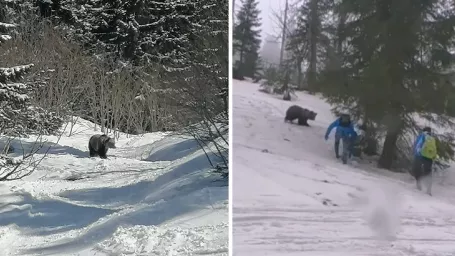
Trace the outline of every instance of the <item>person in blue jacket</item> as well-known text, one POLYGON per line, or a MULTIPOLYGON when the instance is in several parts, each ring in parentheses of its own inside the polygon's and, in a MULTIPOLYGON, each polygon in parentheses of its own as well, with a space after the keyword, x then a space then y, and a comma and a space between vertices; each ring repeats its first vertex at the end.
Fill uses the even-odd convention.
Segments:
POLYGON ((343 145, 342 160, 345 165, 348 158, 351 154, 351 148, 357 136, 357 132, 355 130, 349 114, 343 114, 331 124, 328 126, 325 136, 325 140, 328 140, 330 132, 335 128, 336 129, 335 136, 335 142, 334 146, 335 150, 336 158, 340 158, 339 152, 339 148, 340 140, 343 140, 343 145))

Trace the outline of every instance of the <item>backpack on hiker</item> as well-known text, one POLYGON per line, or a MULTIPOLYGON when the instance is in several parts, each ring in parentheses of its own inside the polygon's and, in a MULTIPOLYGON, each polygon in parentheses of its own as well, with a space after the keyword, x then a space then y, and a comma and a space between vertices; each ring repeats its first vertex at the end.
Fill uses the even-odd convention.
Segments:
POLYGON ((436 141, 435 137, 432 136, 427 134, 426 136, 425 134, 425 140, 423 145, 422 146, 420 153, 423 157, 434 160, 437 156, 437 150, 436 141))

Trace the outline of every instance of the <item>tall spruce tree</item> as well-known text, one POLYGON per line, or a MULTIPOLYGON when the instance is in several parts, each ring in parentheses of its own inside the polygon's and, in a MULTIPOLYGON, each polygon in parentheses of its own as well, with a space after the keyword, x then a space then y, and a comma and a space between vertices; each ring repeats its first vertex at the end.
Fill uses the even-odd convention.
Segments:
POLYGON ((296 29, 292 30, 290 34, 286 45, 286 49, 289 54, 289 59, 290 65, 295 67, 297 74, 297 85, 300 90, 302 90, 306 87, 303 78, 303 66, 304 62, 307 58, 308 54, 308 40, 306 40, 307 34, 307 29, 306 24, 298 23, 300 25, 296 29))
MULTIPOLYGON (((417 127, 415 120, 415 114, 442 125, 452 125, 452 121, 443 115, 446 111, 446 98, 453 89, 449 76, 443 72, 453 65, 453 57, 451 51, 455 37, 455 17, 453 8, 444 5, 445 1, 440 0, 426 1, 403 1, 387 0, 377 1, 355 0, 343 0, 339 5, 340 17, 352 17, 348 19, 342 19, 342 30, 338 33, 344 42, 338 44, 342 55, 340 67, 336 69, 327 69, 325 73, 324 92, 332 103, 341 108, 348 109, 352 114, 375 127, 383 130, 385 135, 381 156, 378 162, 379 167, 390 169, 396 160, 411 156, 408 151, 396 150, 403 147, 410 148, 409 134, 415 134, 417 127), (436 119, 430 113, 439 114, 436 119)), ((452 138, 444 136, 447 143, 452 144, 452 138)))
MULTIPOLYGON (((93 75, 106 77, 102 83, 98 83, 96 78, 91 88, 96 92, 106 91, 113 92, 117 77, 124 71, 140 84, 137 94, 147 94, 156 109, 149 111, 150 105, 145 105, 144 120, 156 119, 163 120, 155 123, 172 123, 164 129, 176 129, 176 117, 168 113, 170 109, 178 108, 180 113, 186 108, 193 108, 210 100, 210 106, 200 107, 213 115, 223 112, 227 115, 228 59, 228 0, 180 0, 176 1, 164 0, 151 1, 127 0, 68 0, 52 1, 53 5, 46 4, 43 16, 39 11, 41 4, 48 1, 37 1, 37 6, 33 7, 34 1, 18 1, 27 5, 27 15, 22 15, 25 8, 14 1, 0 0, 0 3, 7 2, 8 11, 0 7, 0 17, 7 15, 17 18, 17 24, 26 24, 31 20, 37 24, 44 20, 43 24, 48 24, 59 31, 65 33, 65 38, 82 45, 85 50, 96 58, 95 66, 101 64, 103 69, 94 69, 93 75), (177 102, 178 106, 169 106, 177 102)), ((111 125, 115 123, 116 128, 125 127, 126 117, 121 120, 114 120, 111 103, 97 106, 101 103, 82 95, 72 107, 72 111, 84 109, 91 101, 98 113, 85 112, 83 117, 98 123, 107 121, 111 125)), ((201 117, 194 118, 189 115, 181 114, 186 119, 181 125, 186 125, 188 120, 195 122, 200 121, 201 117)), ((147 126, 146 131, 154 131, 161 128, 147 126)), ((6 38, 0 29, 0 40, 6 38)), ((124 87, 134 86, 125 82, 124 87)))
MULTIPOLYGON (((32 98, 35 91, 41 86, 46 86, 38 81, 31 79, 32 81, 20 82, 26 73, 31 71, 33 64, 28 64, 5 68, 0 66, 0 136, 25 136, 33 134, 52 134, 60 128, 63 121, 60 117, 44 109, 33 105, 32 98)), ((9 51, 8 47, 16 47, 13 45, 3 47, 1 44, 13 39, 9 32, 15 29, 18 25, 4 22, 6 20, 0 20, 0 47, 0 54, 9 51)))
POLYGON ((233 31, 233 47, 239 56, 239 64, 238 69, 234 71, 242 73, 235 76, 241 77, 245 76, 254 78, 257 67, 259 55, 259 51, 261 42, 260 35, 261 30, 259 28, 261 25, 257 0, 241 0, 242 6, 238 13, 237 12, 236 24, 233 31))
POLYGON ((185 56, 195 39, 194 34, 198 27, 199 12, 196 8, 197 2, 193 1, 174 1, 160 0, 156 1, 122 0, 109 1, 105 0, 98 1, 92 0, 62 0, 56 8, 54 19, 60 21, 63 26, 69 26, 69 32, 76 38, 87 46, 93 53, 100 54, 122 61, 130 61, 136 65, 143 65, 147 63, 159 63, 163 65, 182 68, 182 63, 186 63, 185 56))
POLYGON ((318 75, 324 66, 327 53, 331 46, 330 43, 330 39, 328 35, 330 27, 329 24, 330 19, 326 19, 332 9, 333 5, 331 1, 323 0, 306 0, 308 1, 303 1, 298 10, 297 25, 290 35, 286 48, 291 53, 292 59, 298 70, 298 80, 300 81, 302 75, 300 70, 304 60, 308 65, 306 71, 306 86, 299 82, 301 88, 306 87, 313 90, 316 90, 317 80, 318 75))

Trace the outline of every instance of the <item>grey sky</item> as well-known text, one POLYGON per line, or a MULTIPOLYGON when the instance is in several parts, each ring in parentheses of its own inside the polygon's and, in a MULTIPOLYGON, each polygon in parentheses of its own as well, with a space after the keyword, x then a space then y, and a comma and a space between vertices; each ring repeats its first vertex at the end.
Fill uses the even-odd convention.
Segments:
POLYGON ((261 39, 263 40, 269 35, 277 36, 277 33, 279 33, 279 28, 277 25, 277 21, 273 14, 275 12, 279 14, 280 10, 284 10, 285 2, 285 0, 259 0, 259 4, 258 7, 259 7, 261 11, 262 25, 261 39))
MULTIPOLYGON (((279 28, 275 25, 276 23, 275 19, 273 16, 273 12, 279 12, 280 10, 284 10, 285 0, 258 0, 259 3, 258 6, 261 12, 260 16, 262 24, 261 31, 262 29, 261 35, 262 43, 264 43, 264 39, 269 35, 277 35, 279 28)), ((241 4, 240 0, 235 0, 236 10, 240 9, 241 4)))

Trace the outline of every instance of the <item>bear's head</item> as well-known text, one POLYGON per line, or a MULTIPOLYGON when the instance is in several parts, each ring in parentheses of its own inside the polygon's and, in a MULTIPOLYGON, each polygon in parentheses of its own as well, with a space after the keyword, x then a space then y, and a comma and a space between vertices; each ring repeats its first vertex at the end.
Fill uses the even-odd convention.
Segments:
POLYGON ((309 114, 308 119, 313 120, 314 121, 317 115, 317 113, 313 111, 309 111, 309 114))
POLYGON ((105 146, 108 148, 116 148, 115 143, 115 139, 114 139, 110 137, 106 137, 105 141, 104 142, 105 146))

